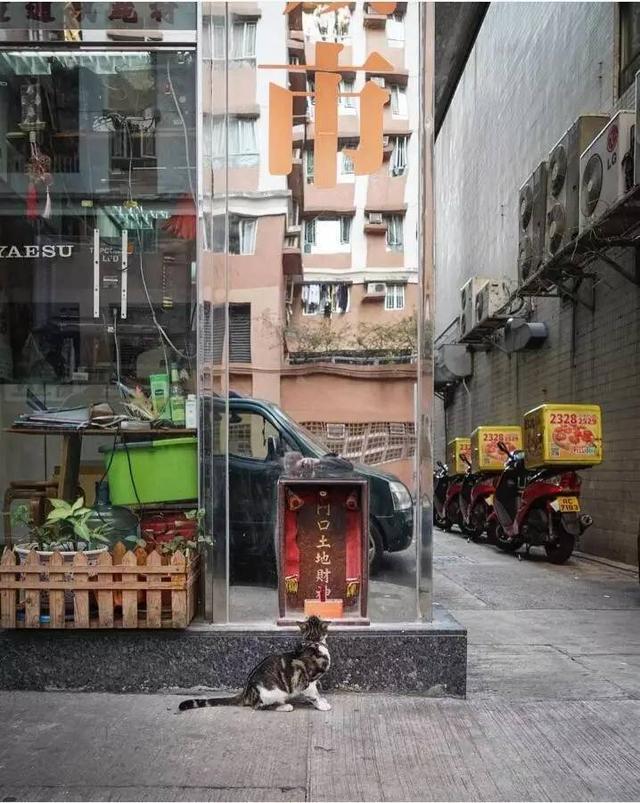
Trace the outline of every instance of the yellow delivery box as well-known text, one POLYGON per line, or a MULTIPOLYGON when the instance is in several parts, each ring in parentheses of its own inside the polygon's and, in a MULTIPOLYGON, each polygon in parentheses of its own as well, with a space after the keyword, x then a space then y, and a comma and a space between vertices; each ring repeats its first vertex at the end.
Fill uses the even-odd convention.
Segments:
POLYGON ((472 465, 474 472, 483 472, 502 471, 507 457, 498 447, 499 442, 504 442, 510 451, 521 450, 523 441, 522 436, 522 428, 518 426, 508 426, 492 425, 490 426, 481 426, 475 429, 471 435, 472 457, 472 465))
POLYGON ((525 457, 526 466, 531 468, 561 466, 588 466, 600 464, 603 456, 602 437, 602 419, 600 407, 596 405, 568 404, 542 404, 524 415, 525 457))
POLYGON ((455 474, 459 474, 464 473, 467 469, 467 465, 462 458, 462 454, 466 454, 467 458, 471 459, 471 442, 469 438, 457 437, 448 443, 447 448, 447 463, 450 473, 455 474))

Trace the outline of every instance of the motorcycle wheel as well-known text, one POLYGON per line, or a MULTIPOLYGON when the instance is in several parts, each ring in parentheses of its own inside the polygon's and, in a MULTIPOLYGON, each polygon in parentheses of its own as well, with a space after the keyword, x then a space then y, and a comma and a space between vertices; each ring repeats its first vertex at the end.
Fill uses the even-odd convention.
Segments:
POLYGON ((522 546, 523 541, 518 538, 508 539, 505 535, 504 531, 501 525, 497 525, 495 532, 495 545, 504 552, 512 553, 522 546))
POLYGON ((564 529, 560 523, 554 521, 553 526, 555 538, 554 542, 550 544, 545 544, 545 549, 549 562, 557 565, 565 563, 572 554, 575 544, 575 536, 564 529))
POLYGON ((452 522, 446 517, 440 517, 434 510, 433 518, 433 522, 436 527, 446 532, 450 532, 452 527, 452 522))
POLYGON ((470 538, 475 542, 479 541, 486 528, 486 523, 488 516, 488 506, 483 500, 479 500, 474 506, 471 511, 470 520, 470 538))
POLYGON ((457 498, 454 498, 449 507, 450 519, 451 523, 458 525, 459 529, 464 532, 463 526, 463 522, 460 507, 457 498))

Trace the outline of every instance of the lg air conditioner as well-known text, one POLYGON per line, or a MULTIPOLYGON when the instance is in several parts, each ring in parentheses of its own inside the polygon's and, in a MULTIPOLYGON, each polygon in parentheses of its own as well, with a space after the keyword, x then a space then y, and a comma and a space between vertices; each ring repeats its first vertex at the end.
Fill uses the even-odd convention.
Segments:
POLYGON ((494 328, 507 320, 508 316, 506 310, 513 288, 510 282, 503 280, 492 280, 485 283, 477 293, 475 299, 475 328, 494 328))
POLYGON ((552 256, 577 236, 579 229, 580 156, 610 119, 607 115, 585 115, 579 117, 550 152, 548 163, 546 212, 547 220, 545 236, 545 252, 547 256, 552 256))
POLYGON ((618 201, 634 186, 634 148, 635 112, 620 111, 613 117, 581 155, 580 164, 580 228, 581 232, 598 221, 618 201))
POLYGON ((479 277, 471 277, 460 290, 460 317, 459 321, 460 333, 461 339, 468 335, 472 332, 476 325, 475 312, 475 300, 482 287, 489 282, 489 278, 479 277))
POLYGON ((546 162, 542 162, 522 186, 519 192, 519 227, 518 273, 522 283, 542 264, 544 253, 547 175, 547 167, 546 162))

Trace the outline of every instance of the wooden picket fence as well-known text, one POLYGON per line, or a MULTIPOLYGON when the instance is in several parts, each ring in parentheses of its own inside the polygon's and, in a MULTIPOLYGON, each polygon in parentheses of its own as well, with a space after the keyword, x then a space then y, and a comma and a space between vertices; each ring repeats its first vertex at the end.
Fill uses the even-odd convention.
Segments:
POLYGON ((90 564, 86 555, 79 551, 70 562, 65 562, 62 555, 56 551, 47 561, 33 549, 21 564, 14 550, 5 548, 0 563, 0 628, 185 628, 195 615, 199 559, 198 554, 177 552, 171 556, 162 556, 157 550, 147 553, 142 547, 129 552, 121 542, 108 551, 102 552, 90 564))

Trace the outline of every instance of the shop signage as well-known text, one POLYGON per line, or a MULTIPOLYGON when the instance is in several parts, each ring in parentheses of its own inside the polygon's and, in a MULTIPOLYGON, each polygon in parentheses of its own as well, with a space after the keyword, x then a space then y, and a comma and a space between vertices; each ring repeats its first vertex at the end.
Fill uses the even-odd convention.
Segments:
POLYGON ((49 244, 47 245, 10 245, 0 246, 0 259, 18 259, 41 258, 71 258, 75 244, 63 244, 57 245, 49 244))
MULTIPOLYGON (((357 148, 344 150, 345 155, 352 162, 355 175, 370 175, 382 166, 384 142, 383 127, 383 111, 390 98, 390 93, 373 80, 368 80, 360 92, 341 93, 339 89, 343 72, 363 72, 379 76, 396 72, 394 65, 377 52, 371 52, 361 66, 339 64, 339 55, 344 46, 334 42, 317 42, 315 49, 315 64, 259 65, 264 69, 277 69, 314 74, 314 92, 292 91, 273 83, 269 84, 269 170, 274 175, 287 175, 291 173, 293 162, 293 131, 294 125, 293 102, 295 97, 315 97, 314 130, 314 183, 317 188, 334 188, 337 182, 338 106, 340 97, 356 97, 360 98, 359 123, 359 144, 357 148)), ((379 3, 371 10, 381 14, 389 14, 395 10, 395 3, 379 3)), ((337 2, 322 7, 324 11, 344 9, 348 4, 337 2)), ((287 3, 284 13, 291 13, 300 3, 287 3)))

